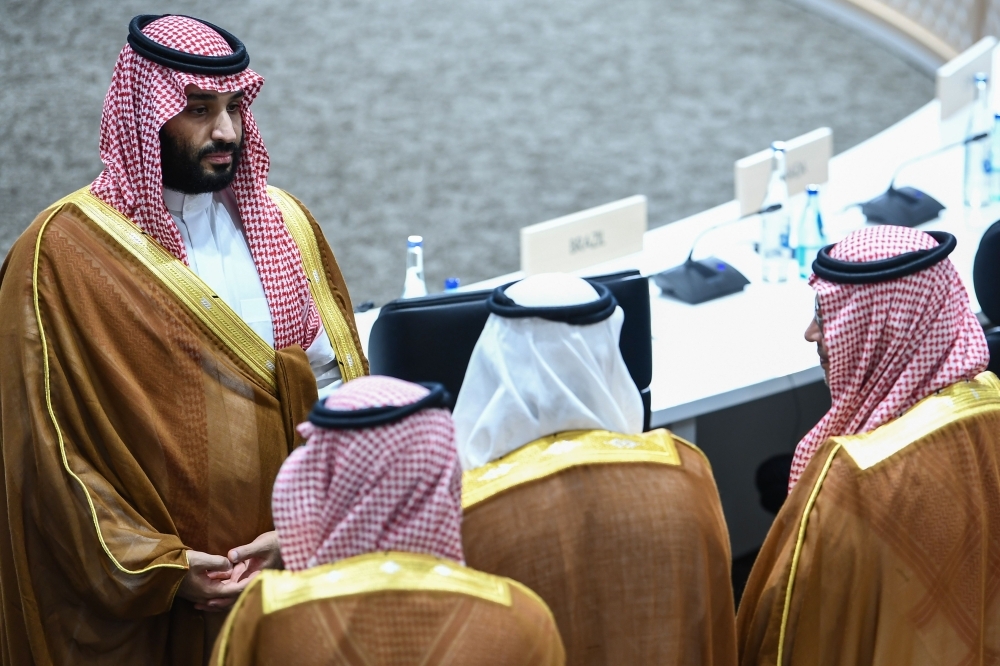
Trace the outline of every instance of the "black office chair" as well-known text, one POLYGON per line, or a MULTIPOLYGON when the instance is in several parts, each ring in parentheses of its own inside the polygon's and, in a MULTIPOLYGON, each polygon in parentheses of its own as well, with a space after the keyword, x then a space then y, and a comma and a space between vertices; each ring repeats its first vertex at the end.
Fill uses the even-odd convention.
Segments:
MULTIPOLYGON (((442 383, 455 399, 461 387, 472 352, 489 315, 484 302, 491 290, 394 300, 383 307, 371 331, 368 352, 371 373, 391 376, 411 381, 430 381, 442 383)), ((625 314, 620 340, 620 349, 631 376, 642 396, 644 407, 644 428, 648 430, 651 404, 649 388, 652 377, 652 356, 650 302, 648 281, 637 270, 586 278, 604 284, 612 291, 625 314)))
POLYGON ((989 370, 1000 376, 1000 221, 993 224, 983 235, 974 261, 973 276, 974 289, 982 311, 995 327, 985 331, 990 353, 989 370))

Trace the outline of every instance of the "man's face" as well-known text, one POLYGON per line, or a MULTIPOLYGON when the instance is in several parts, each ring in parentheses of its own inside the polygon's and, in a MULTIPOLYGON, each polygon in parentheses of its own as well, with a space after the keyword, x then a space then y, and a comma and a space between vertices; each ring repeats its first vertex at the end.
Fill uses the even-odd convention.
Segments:
POLYGON ((829 386, 830 367, 829 362, 828 351, 825 344, 822 327, 822 320, 817 303, 816 313, 806 330, 804 336, 806 341, 817 344, 817 353, 820 359, 820 363, 825 375, 825 382, 829 386))
POLYGON ((236 174, 243 147, 241 103, 244 92, 222 93, 207 91, 190 85, 186 88, 187 104, 185 109, 165 123, 160 132, 161 160, 164 187, 189 194, 219 191, 229 186, 236 174))

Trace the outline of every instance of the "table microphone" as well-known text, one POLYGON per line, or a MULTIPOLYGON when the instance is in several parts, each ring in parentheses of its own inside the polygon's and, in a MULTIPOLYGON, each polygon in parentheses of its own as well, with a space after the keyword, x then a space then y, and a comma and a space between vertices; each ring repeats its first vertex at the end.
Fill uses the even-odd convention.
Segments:
POLYGON ((690 304, 698 304, 735 293, 741 292, 749 282, 739 271, 727 263, 715 257, 698 260, 693 260, 693 254, 698 242, 707 234, 722 227, 754 215, 773 212, 781 209, 782 204, 776 203, 764 209, 711 226, 698 234, 692 243, 690 252, 682 264, 652 276, 655 283, 664 294, 690 304))
POLYGON ((877 224, 889 224, 907 227, 914 227, 937 217, 945 207, 932 197, 920 190, 912 187, 895 188, 895 182, 902 170, 908 166, 951 149, 963 146, 969 143, 987 138, 990 132, 982 132, 905 161, 897 167, 886 192, 860 205, 868 221, 877 224))

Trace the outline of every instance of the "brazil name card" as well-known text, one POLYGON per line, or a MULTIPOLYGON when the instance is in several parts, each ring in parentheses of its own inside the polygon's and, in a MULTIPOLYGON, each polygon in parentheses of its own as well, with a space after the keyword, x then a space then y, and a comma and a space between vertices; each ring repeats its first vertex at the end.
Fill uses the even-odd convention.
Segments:
POLYGON ((642 251, 644 235, 648 227, 646 196, 638 195, 523 228, 520 234, 521 269, 527 275, 548 272, 571 272, 630 254, 642 251))

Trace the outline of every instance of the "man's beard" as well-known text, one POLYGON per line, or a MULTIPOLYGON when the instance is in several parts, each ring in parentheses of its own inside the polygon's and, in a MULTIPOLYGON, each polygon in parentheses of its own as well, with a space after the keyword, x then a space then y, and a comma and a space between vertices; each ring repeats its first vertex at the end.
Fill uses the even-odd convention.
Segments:
POLYGON ((216 141, 197 149, 183 145, 175 138, 161 128, 159 133, 163 186, 187 194, 198 194, 223 190, 231 184, 235 177, 243 151, 244 143, 242 136, 239 144, 216 141), (200 161, 207 155, 212 153, 232 153, 231 163, 224 165, 213 165, 207 170, 200 161))

